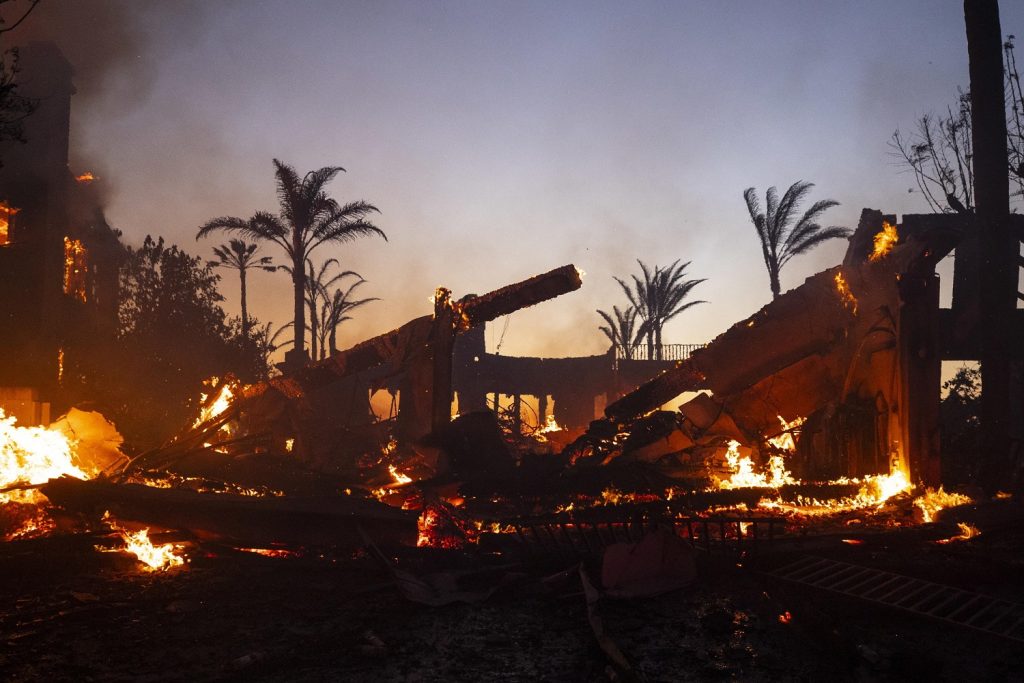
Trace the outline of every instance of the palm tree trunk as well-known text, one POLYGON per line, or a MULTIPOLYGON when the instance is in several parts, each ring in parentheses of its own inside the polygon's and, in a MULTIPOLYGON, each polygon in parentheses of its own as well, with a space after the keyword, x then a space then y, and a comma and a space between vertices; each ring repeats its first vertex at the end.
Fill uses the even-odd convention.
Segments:
POLYGON ((244 340, 249 340, 249 322, 247 312, 247 297, 246 274, 246 270, 244 267, 239 269, 240 277, 241 316, 242 318, 242 335, 244 340))
POLYGON ((773 299, 780 297, 780 285, 779 274, 777 269, 769 270, 770 278, 770 284, 773 296, 773 299))
POLYGON ((656 326, 655 332, 656 338, 655 345, 657 360, 662 360, 663 353, 662 350, 662 328, 660 322, 656 326))
POLYGON ((317 354, 318 346, 319 323, 314 306, 310 301, 310 357, 314 360, 318 358, 317 354))
POLYGON ((331 325, 329 338, 330 352, 333 354, 337 350, 336 343, 336 333, 337 323, 331 325))
POLYGON ((305 275, 303 269, 303 264, 300 262, 293 267, 294 309, 294 340, 293 351, 297 354, 303 354, 305 349, 304 342, 305 320, 305 298, 304 294, 305 286, 305 275))

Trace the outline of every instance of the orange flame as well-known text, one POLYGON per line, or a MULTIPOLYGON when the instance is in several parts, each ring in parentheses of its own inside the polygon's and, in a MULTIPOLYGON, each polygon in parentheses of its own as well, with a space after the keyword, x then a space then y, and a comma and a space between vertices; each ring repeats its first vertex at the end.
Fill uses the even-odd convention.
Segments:
POLYGON ((839 295, 841 301, 845 307, 851 309, 853 314, 857 315, 858 301, 851 291, 841 271, 837 272, 834 278, 836 289, 839 295))
POLYGON ((120 534, 124 544, 123 548, 107 549, 96 545, 96 549, 105 552, 126 552, 134 555, 143 564, 146 571, 164 571, 174 567, 182 566, 186 560, 175 552, 178 548, 173 544, 167 543, 156 547, 148 537, 149 529, 145 528, 139 531, 130 531, 118 525, 113 519, 109 511, 103 514, 103 519, 112 529, 120 534))
POLYGON ((893 225, 887 222, 883 222, 882 230, 873 237, 873 251, 869 256, 869 261, 875 261, 879 260, 889 253, 896 244, 899 238, 897 228, 893 225))
POLYGON ((215 418, 223 413, 230 405, 240 387, 240 382, 232 380, 224 380, 214 377, 209 379, 205 383, 216 388, 217 393, 215 398, 211 401, 209 395, 204 393, 200 395, 200 401, 202 405, 199 416, 193 425, 195 427, 215 418))
POLYGON ((928 524, 933 521, 938 512, 945 508, 973 503, 973 499, 963 494, 945 492, 941 486, 938 490, 928 489, 914 501, 914 506, 921 510, 923 521, 928 524))
POLYGON ((936 543, 943 544, 949 544, 949 543, 969 540, 981 534, 980 530, 976 527, 968 523, 958 522, 957 525, 960 531, 958 535, 953 536, 949 538, 936 541, 936 543))
POLYGON ((18 213, 20 209, 9 206, 6 201, 0 201, 0 246, 9 243, 10 239, 10 222, 12 217, 18 213))
POLYGON ((86 287, 87 260, 87 252, 83 243, 79 240, 64 236, 64 264, 63 287, 64 293, 82 302, 86 302, 87 298, 86 287))
POLYGON ((95 175, 91 172, 88 171, 75 177, 76 181, 81 184, 88 184, 97 179, 95 175))
MULTIPOLYGON (((7 415, 0 408, 0 489, 16 485, 45 483, 49 479, 67 475, 87 480, 91 475, 74 462, 73 444, 62 432, 41 427, 16 427, 16 418, 7 415)), ((17 499, 21 502, 37 502, 41 495, 34 491, 0 493, 0 502, 17 499)))

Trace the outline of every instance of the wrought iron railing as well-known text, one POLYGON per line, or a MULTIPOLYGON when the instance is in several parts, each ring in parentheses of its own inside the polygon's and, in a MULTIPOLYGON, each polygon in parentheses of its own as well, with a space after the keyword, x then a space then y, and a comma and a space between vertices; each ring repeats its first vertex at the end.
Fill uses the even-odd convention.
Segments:
POLYGON ((615 347, 615 354, 616 360, 658 360, 673 361, 686 360, 692 352, 705 346, 705 344, 673 344, 649 345, 642 343, 635 345, 627 354, 620 345, 615 347))

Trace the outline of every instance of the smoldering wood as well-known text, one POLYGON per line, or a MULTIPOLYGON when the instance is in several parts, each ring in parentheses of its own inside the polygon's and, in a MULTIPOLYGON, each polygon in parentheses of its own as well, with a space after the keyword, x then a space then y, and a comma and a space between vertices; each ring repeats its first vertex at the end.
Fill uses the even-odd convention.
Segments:
POLYGON ((359 528, 382 542, 415 543, 417 513, 393 508, 373 500, 337 495, 315 497, 277 496, 258 497, 223 493, 203 493, 180 488, 157 488, 135 484, 121 484, 101 479, 84 481, 68 477, 48 481, 41 489, 50 501, 65 510, 99 517, 106 510, 122 521, 190 531, 203 538, 221 539, 240 546, 267 547, 275 543, 302 546, 328 546, 355 547, 362 544, 359 528))

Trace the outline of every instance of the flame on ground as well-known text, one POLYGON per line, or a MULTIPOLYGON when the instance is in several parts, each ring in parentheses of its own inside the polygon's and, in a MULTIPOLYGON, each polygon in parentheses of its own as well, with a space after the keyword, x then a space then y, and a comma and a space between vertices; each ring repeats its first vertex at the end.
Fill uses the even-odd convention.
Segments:
POLYGON ((914 500, 914 505, 921 510, 923 520, 926 524, 932 522, 939 511, 945 508, 974 503, 973 499, 968 496, 957 493, 946 493, 941 486, 938 490, 928 489, 921 496, 914 500))
POLYGON ((176 553, 177 548, 171 543, 155 546, 148 537, 149 529, 147 528, 133 532, 123 528, 116 524, 108 511, 104 515, 103 519, 110 525, 111 529, 118 532, 121 536, 125 544, 123 548, 115 549, 113 551, 123 551, 133 554, 144 566, 147 571, 164 571, 171 568, 184 565, 185 559, 176 553))
POLYGON ((87 171, 75 177, 76 181, 81 184, 88 184, 97 179, 95 175, 91 171, 87 171))
POLYGON ((941 544, 946 544, 969 540, 980 535, 981 531, 976 527, 968 523, 958 522, 957 525, 960 531, 959 534, 946 539, 937 540, 936 543, 941 544))
MULTIPOLYGON (((75 464, 73 457, 73 445, 63 433, 41 427, 21 427, 16 425, 16 418, 7 415, 0 408, 0 488, 21 485, 41 484, 51 479, 66 475, 88 480, 93 473, 88 473, 75 464)), ((0 503, 15 499, 23 502, 36 502, 41 495, 34 491, 0 493, 0 503)))
POLYGON ((882 230, 873 237, 873 251, 869 256, 869 261, 875 261, 879 260, 889 253, 896 244, 899 238, 897 227, 883 220, 882 230))

